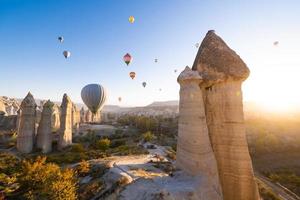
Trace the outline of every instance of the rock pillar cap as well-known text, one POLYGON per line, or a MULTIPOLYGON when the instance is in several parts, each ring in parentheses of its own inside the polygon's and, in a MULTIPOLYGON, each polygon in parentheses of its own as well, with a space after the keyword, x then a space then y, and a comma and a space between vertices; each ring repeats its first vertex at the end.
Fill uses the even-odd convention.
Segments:
POLYGON ((178 83, 193 81, 200 82, 198 83, 202 82, 202 78, 197 71, 193 71, 190 67, 186 66, 186 67, 180 74, 177 79, 178 83))

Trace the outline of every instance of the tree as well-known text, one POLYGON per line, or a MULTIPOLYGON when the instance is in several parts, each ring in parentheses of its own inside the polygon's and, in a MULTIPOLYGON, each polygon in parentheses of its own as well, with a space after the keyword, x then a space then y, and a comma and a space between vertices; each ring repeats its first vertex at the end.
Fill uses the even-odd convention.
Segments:
POLYGON ((29 161, 25 160, 22 164, 22 169, 18 181, 20 185, 20 191, 26 199, 45 199, 68 200, 75 200, 76 198, 77 181, 73 170, 69 169, 61 170, 59 166, 55 164, 51 163, 46 163, 46 157, 39 157, 34 161, 29 161))

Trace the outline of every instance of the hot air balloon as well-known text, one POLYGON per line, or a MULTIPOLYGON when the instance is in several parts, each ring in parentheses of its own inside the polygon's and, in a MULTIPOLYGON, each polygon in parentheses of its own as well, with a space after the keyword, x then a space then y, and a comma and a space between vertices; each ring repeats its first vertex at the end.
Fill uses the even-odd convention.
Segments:
POLYGON ((124 61, 128 66, 132 60, 132 56, 128 53, 126 53, 123 58, 124 61))
POLYGON ((153 60, 155 61, 156 64, 158 61, 158 59, 153 60))
POLYGON ((277 41, 273 42, 274 47, 275 46, 278 46, 279 42, 277 41))
POLYGON ((118 97, 118 101, 121 102, 122 100, 122 98, 120 97, 118 97))
POLYGON ((131 24, 133 24, 135 20, 134 16, 130 16, 129 19, 128 19, 131 24))
POLYGON ((195 46, 197 48, 199 48, 199 43, 196 43, 195 46))
POLYGON ((81 93, 81 97, 83 101, 85 104, 93 114, 96 114, 98 110, 102 111, 101 110, 103 107, 106 100, 106 91, 103 86, 102 86, 98 84, 89 84, 82 88, 81 93))
POLYGON ((159 87, 159 91, 162 91, 161 87, 160 89, 159 87))
POLYGON ((61 44, 64 40, 65 39, 61 36, 59 36, 58 39, 61 44))
POLYGON ((136 74, 135 72, 130 72, 129 74, 132 79, 134 79, 136 74))
POLYGON ((66 59, 69 57, 70 57, 71 53, 72 52, 67 51, 64 51, 63 54, 66 59))
POLYGON ((143 87, 146 87, 147 84, 148 83, 144 82, 142 83, 143 87))
POLYGON ((177 73, 177 69, 176 70, 175 68, 174 73, 177 73))

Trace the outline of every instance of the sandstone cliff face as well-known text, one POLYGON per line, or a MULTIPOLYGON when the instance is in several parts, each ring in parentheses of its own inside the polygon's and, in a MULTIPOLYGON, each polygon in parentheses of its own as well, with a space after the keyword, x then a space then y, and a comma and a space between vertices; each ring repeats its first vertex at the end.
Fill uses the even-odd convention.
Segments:
POLYGON ((47 102, 43 104, 43 110, 41 116, 41 120, 40 120, 38 129, 37 134, 37 147, 41 149, 43 153, 48 153, 52 151, 52 116, 54 105, 55 104, 50 101, 47 101, 47 102))
POLYGON ((0 97, 0 115, 6 115, 7 113, 6 112, 6 108, 4 103, 0 97))
POLYGON ((61 106, 60 128, 60 132, 59 141, 58 147, 61 149, 71 144, 72 144, 72 110, 73 104, 67 94, 64 94, 61 106))
POLYGON ((36 110, 36 106, 37 106, 33 97, 30 92, 27 95, 21 103, 19 120, 18 125, 19 125, 18 129, 17 142, 17 150, 23 153, 29 153, 32 151, 34 143, 35 131, 36 110))
POLYGON ((179 76, 178 81, 180 85, 179 126, 178 131, 178 137, 176 161, 176 165, 191 175, 198 176, 202 176, 203 180, 204 180, 199 187, 204 192, 206 200, 222 200, 222 193, 219 181, 216 159, 211 146, 206 122, 205 109, 203 101, 202 92, 199 85, 202 81, 202 79, 196 71, 192 71, 188 66, 179 76))
POLYGON ((213 149, 217 160, 219 175, 223 192, 224 200, 259 200, 259 195, 256 183, 254 179, 253 170, 246 140, 243 111, 241 84, 249 75, 249 70, 245 64, 235 52, 229 48, 223 40, 212 31, 209 31, 203 41, 197 55, 193 66, 193 70, 197 70, 204 80, 200 85, 202 90, 205 107, 205 111, 209 133, 213 149))
POLYGON ((52 132, 57 132, 59 130, 60 126, 60 110, 59 105, 58 107, 55 103, 52 110, 52 114, 51 121, 52 132))

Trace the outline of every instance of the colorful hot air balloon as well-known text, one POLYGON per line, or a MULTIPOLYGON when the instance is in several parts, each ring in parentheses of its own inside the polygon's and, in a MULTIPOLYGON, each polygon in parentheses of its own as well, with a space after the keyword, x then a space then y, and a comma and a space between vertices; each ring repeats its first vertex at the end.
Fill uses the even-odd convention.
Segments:
POLYGON ((118 97, 118 101, 121 102, 122 100, 122 98, 120 97, 118 97))
POLYGON ((129 19, 128 19, 131 24, 133 24, 135 20, 134 16, 130 16, 129 19))
POLYGON ((135 72, 130 72, 129 74, 132 79, 134 79, 136 74, 135 72))
POLYGON ((274 47, 275 46, 278 46, 279 42, 277 41, 273 42, 274 47))
POLYGON ((128 53, 126 53, 123 58, 124 62, 128 65, 130 64, 132 60, 132 56, 128 53))
POLYGON ((101 110, 103 107, 107 97, 106 96, 106 91, 103 86, 102 86, 98 84, 87 84, 81 91, 81 97, 83 101, 85 104, 93 114, 96 114, 98 110, 102 111, 101 110))
POLYGON ((71 53, 72 52, 67 51, 63 51, 63 54, 66 59, 69 57, 70 57, 71 53))
POLYGON ((59 36, 58 39, 61 44, 64 40, 65 39, 61 36, 59 36))
POLYGON ((142 83, 143 87, 146 87, 147 84, 148 83, 144 82, 142 83))

